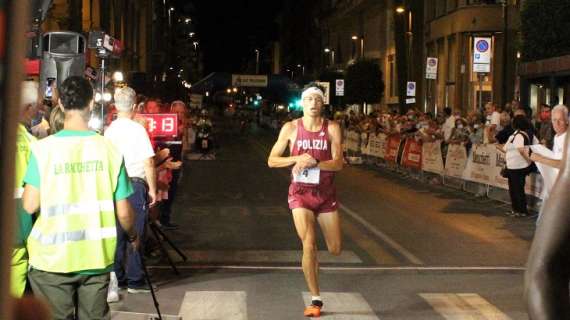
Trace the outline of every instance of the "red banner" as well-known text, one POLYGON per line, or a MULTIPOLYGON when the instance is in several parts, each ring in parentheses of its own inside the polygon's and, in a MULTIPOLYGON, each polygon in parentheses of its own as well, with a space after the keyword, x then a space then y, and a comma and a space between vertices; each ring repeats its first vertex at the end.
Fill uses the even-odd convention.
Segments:
POLYGON ((401 165, 405 167, 413 168, 417 169, 421 169, 422 157, 422 143, 412 138, 407 138, 405 142, 404 148, 401 161, 401 165))
POLYGON ((401 139, 399 135, 390 135, 392 136, 388 136, 386 143, 386 149, 384 157, 385 160, 391 162, 396 162, 397 160, 399 148, 401 143, 401 139))
POLYGON ((170 114, 139 114, 147 120, 148 124, 148 131, 151 137, 176 137, 178 134, 178 118, 177 114, 174 113, 170 114))

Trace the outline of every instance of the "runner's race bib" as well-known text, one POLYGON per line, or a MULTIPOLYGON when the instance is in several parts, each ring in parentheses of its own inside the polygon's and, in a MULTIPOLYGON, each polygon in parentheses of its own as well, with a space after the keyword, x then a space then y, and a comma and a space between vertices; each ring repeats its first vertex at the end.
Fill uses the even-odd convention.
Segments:
POLYGON ((293 181, 297 183, 314 184, 319 184, 320 180, 320 169, 317 167, 313 167, 315 168, 311 168, 305 169, 298 174, 293 176, 293 181))

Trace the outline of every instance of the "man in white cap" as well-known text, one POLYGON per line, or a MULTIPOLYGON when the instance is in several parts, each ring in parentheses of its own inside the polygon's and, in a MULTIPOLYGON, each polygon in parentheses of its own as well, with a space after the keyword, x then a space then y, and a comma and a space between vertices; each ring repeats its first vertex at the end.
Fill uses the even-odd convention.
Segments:
POLYGON ((343 166, 340 125, 333 121, 329 121, 322 116, 324 96, 323 90, 317 85, 310 84, 302 93, 303 117, 286 123, 282 128, 277 141, 273 147, 268 159, 269 167, 275 168, 292 166, 292 181, 289 188, 288 199, 289 207, 292 211, 295 226, 303 247, 302 267, 312 298, 311 304, 305 308, 304 315, 308 317, 319 317, 323 306, 318 283, 318 267, 315 225, 317 221, 323 233, 329 252, 334 255, 340 255, 342 248, 340 221, 334 183, 335 172, 340 171, 343 166), (291 156, 282 156, 288 146, 291 156))

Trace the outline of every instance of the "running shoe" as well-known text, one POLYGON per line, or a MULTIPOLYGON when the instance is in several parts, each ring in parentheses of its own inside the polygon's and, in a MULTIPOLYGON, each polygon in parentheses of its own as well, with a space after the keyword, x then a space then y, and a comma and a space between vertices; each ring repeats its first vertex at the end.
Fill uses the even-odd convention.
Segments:
POLYGON ((321 313, 321 310, 323 305, 322 301, 314 300, 313 300, 311 304, 312 305, 307 306, 304 311, 304 316, 307 317, 320 317, 321 313))

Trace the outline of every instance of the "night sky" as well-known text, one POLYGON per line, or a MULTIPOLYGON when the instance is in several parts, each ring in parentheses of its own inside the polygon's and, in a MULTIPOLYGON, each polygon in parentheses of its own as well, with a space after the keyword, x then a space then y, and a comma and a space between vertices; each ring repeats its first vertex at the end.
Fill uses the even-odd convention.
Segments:
POLYGON ((192 1, 195 11, 191 13, 191 5, 186 5, 189 1, 178 0, 177 7, 197 20, 197 33, 201 47, 205 66, 204 75, 214 72, 237 72, 245 66, 245 60, 249 57, 255 57, 255 47, 264 47, 267 43, 278 39, 278 28, 274 21, 278 14, 281 7, 282 0, 234 0, 230 1, 214 0, 200 0, 192 1))

